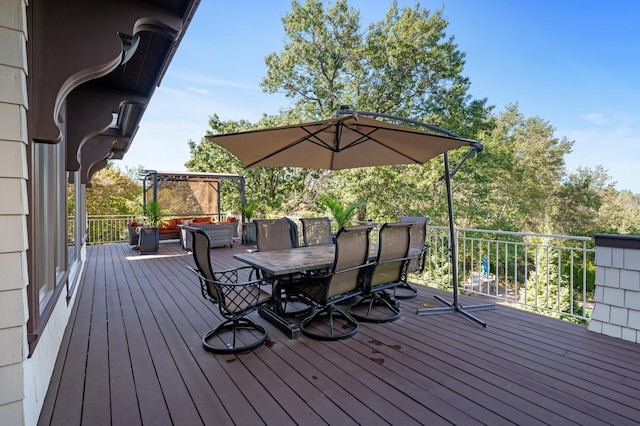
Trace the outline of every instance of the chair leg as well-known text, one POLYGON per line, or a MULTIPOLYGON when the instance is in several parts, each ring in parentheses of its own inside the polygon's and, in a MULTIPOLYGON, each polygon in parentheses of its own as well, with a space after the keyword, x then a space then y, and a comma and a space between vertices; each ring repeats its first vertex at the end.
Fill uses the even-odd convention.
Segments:
POLYGON ((408 283, 404 283, 394 288, 394 297, 397 299, 410 299, 415 298, 419 295, 417 289, 412 286, 408 283))
POLYGON ((389 299, 389 296, 382 292, 376 292, 365 297, 353 305, 349 307, 349 314, 353 317, 362 322, 379 323, 389 322, 397 320, 401 315, 400 309, 395 301, 389 299), (375 309, 374 315, 371 315, 374 307, 382 307, 388 314, 381 316, 379 309, 375 309), (358 312, 365 308, 366 308, 366 313, 362 314, 358 312))
POLYGON ((301 322, 300 331, 306 336, 317 340, 330 341, 345 339, 355 335, 359 330, 359 323, 347 313, 332 305, 330 305, 318 311, 314 314, 306 318, 301 322), (326 330, 326 332, 318 332, 310 331, 312 327, 322 330, 326 330), (334 326, 334 319, 342 319, 338 322, 342 325, 334 326), (349 330, 336 334, 334 331, 338 328, 344 330, 349 330), (321 320, 325 317, 328 319, 329 324, 321 320))
POLYGON ((268 336, 266 329, 248 318, 241 318, 227 320, 205 334, 202 338, 202 344, 205 350, 218 354, 234 354, 253 350, 264 344, 268 336), (250 343, 244 344, 240 346, 237 345, 237 333, 242 330, 253 331, 250 335, 250 343), (213 338, 219 341, 217 346, 210 342, 213 338), (225 334, 231 334, 230 338, 225 334))

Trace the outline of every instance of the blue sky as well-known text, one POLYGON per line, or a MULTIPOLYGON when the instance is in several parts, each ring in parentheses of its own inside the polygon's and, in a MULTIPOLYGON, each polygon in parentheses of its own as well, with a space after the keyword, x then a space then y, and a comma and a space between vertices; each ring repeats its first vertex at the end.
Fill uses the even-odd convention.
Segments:
MULTIPOLYGON (((603 166, 617 183, 615 188, 640 193, 635 167, 640 167, 640 86, 638 82, 640 63, 640 1, 629 0, 450 0, 446 1, 422 1, 420 6, 433 10, 444 5, 444 15, 450 23, 446 34, 454 36, 460 50, 466 53, 465 76, 471 80, 471 94, 478 99, 486 97, 499 113, 510 103, 518 103, 520 112, 527 117, 541 117, 556 128, 556 136, 574 140, 573 152, 565 158, 568 169, 603 166)), ((184 163, 189 159, 188 140, 200 141, 208 127, 208 118, 215 113, 223 120, 238 119, 258 120, 263 113, 274 114, 291 103, 284 96, 264 94, 258 85, 266 72, 264 57, 271 52, 279 52, 285 42, 281 19, 291 9, 289 0, 258 0, 239 2, 203 0, 170 66, 146 111, 135 139, 124 159, 115 163, 122 168, 139 166, 161 170, 186 170, 184 163)), ((370 22, 381 20, 391 4, 390 0, 349 0, 350 6, 360 10, 363 29, 370 22)), ((398 1, 399 6, 413 6, 416 1, 398 1)))

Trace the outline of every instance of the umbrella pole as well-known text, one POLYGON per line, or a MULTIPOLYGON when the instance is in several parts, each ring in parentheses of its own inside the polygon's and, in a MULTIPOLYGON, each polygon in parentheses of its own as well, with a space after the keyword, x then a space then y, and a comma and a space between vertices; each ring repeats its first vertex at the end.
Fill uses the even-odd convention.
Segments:
MULTIPOLYGON (((467 306, 463 306, 459 304, 458 271, 458 266, 456 236, 454 220, 452 190, 451 185, 451 176, 449 160, 447 151, 443 155, 445 171, 444 177, 447 193, 449 227, 451 268, 453 277, 453 301, 450 302, 437 295, 433 296, 439 301, 446 306, 442 307, 424 308, 416 310, 419 315, 437 314, 454 312, 460 314, 469 321, 481 327, 486 327, 486 323, 477 318, 469 313, 469 311, 486 310, 495 308, 495 304, 487 304, 467 306)), ((456 167, 455 172, 459 169, 462 163, 469 156, 467 155, 460 164, 456 167)))
MULTIPOLYGON (((421 315, 447 313, 453 312, 458 313, 473 323, 482 327, 486 327, 486 323, 471 315, 469 311, 485 310, 494 309, 495 304, 488 304, 465 306, 460 305, 459 300, 458 275, 458 266, 455 225, 454 225, 453 202, 451 184, 451 177, 460 169, 462 165, 470 156, 474 152, 482 151, 483 147, 480 143, 473 143, 471 149, 454 169, 451 173, 448 154, 445 150, 443 155, 445 170, 444 178, 446 183, 449 221, 450 247, 450 259, 452 267, 453 283, 453 301, 450 302, 437 295, 433 296, 446 307, 433 307, 418 309, 417 313, 421 315)), ((359 114, 367 116, 388 118, 417 125, 448 136, 460 138, 457 134, 448 130, 416 120, 383 113, 360 111, 351 110, 348 105, 344 105, 336 112, 336 116, 348 114, 359 114)))

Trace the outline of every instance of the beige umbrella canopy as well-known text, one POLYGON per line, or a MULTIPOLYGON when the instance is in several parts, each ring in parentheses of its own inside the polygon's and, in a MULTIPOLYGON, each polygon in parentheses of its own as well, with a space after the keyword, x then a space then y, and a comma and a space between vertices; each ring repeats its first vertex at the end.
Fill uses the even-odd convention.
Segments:
POLYGON ((442 308, 425 308, 417 310, 419 314, 457 312, 472 322, 483 327, 487 324, 465 311, 491 309, 494 305, 460 306, 458 296, 457 257, 452 201, 451 178, 472 153, 482 151, 484 147, 476 141, 461 138, 452 132, 421 122, 388 114, 349 110, 344 106, 338 113, 338 117, 319 121, 230 134, 207 135, 206 138, 231 152, 247 167, 298 167, 335 170, 364 167, 403 164, 422 164, 439 155, 443 155, 445 169, 444 178, 447 188, 449 219, 451 264, 453 279, 453 303, 438 296, 434 297, 447 306, 442 308), (448 151, 462 147, 471 147, 467 154, 452 172, 449 168, 448 151), (378 120, 370 117, 384 117, 426 128, 430 132, 378 120))
POLYGON ((231 152, 247 167, 299 167, 336 170, 361 167, 403 164, 421 164, 449 150, 471 145, 478 142, 457 137, 432 133, 366 117, 355 113, 348 115, 319 121, 238 133, 206 136, 206 138, 231 152))

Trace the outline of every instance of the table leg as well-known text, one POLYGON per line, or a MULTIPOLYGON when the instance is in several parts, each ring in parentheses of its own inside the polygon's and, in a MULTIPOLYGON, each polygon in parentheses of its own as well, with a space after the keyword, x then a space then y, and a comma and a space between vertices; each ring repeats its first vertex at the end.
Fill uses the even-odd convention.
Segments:
POLYGON ((282 281, 279 279, 275 279, 273 284, 272 291, 273 303, 265 305, 259 309, 259 315, 277 327, 290 338, 293 339, 298 338, 300 334, 300 330, 298 326, 286 318, 284 311, 284 307, 281 295, 282 291, 281 290, 282 281))

